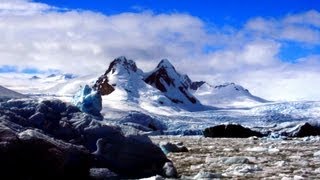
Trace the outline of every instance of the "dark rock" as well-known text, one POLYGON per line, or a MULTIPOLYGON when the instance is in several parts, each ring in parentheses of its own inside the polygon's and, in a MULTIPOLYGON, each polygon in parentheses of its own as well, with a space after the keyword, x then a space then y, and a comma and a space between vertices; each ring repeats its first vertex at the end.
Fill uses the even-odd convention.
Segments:
POLYGON ((90 177, 95 180, 116 180, 120 179, 119 175, 118 175, 106 168, 93 168, 91 169, 90 170, 90 177))
POLYGON ((3 126, 0 126, 0 154, 1 170, 0 179, 70 179, 76 178, 83 179, 88 179, 89 177, 90 155, 88 151, 80 147, 59 141, 57 141, 39 132, 28 130, 19 134, 12 130, 3 126))
POLYGON ((111 62, 107 70, 104 75, 100 76, 94 85, 93 88, 101 93, 101 95, 107 95, 111 93, 115 90, 113 86, 109 84, 108 75, 109 73, 114 74, 119 66, 122 66, 124 70, 126 70, 130 75, 130 72, 137 72, 138 69, 134 61, 126 59, 126 57, 122 57, 124 56, 117 58, 111 62))
POLYGON ((161 175, 167 175, 163 169, 166 162, 170 162, 160 148, 152 143, 149 138, 141 136, 132 136, 126 137, 122 136, 118 136, 114 137, 110 136, 97 140, 97 150, 94 154, 100 157, 103 157, 103 162, 111 163, 106 165, 109 169, 125 178, 140 178, 153 176, 158 174, 161 175), (112 166, 109 165, 112 164, 112 166))
POLYGON ((172 153, 179 152, 188 152, 188 149, 184 146, 182 145, 184 144, 175 144, 168 142, 160 142, 159 147, 160 145, 161 150, 166 154, 170 153, 171 151, 172 153))
POLYGON ((225 125, 219 125, 205 129, 203 133, 205 137, 220 137, 239 138, 245 138, 253 136, 259 137, 263 137, 263 134, 259 132, 251 130, 251 129, 243 127, 243 126, 236 124, 229 124, 225 125))
POLYGON ((108 126, 95 119, 95 117, 78 111, 71 106, 60 101, 52 102, 45 102, 35 103, 29 100, 29 105, 23 106, 19 103, 5 104, 0 104, 0 161, 5 167, 1 168, 0 179, 67 179, 87 179, 89 176, 89 168, 107 168, 116 173, 123 178, 149 177, 153 175, 160 174, 166 176, 166 174, 172 174, 174 166, 170 167, 164 167, 166 162, 170 162, 160 148, 153 144, 149 138, 145 136, 131 135, 123 135, 119 127, 108 126), (25 108, 27 107, 33 109, 35 113, 25 118, 9 110, 16 105, 25 108), (96 151, 94 156, 89 153, 96 151))
POLYGON ((312 126, 312 125, 308 123, 303 123, 305 124, 298 125, 293 131, 288 133, 284 133, 283 135, 291 137, 301 137, 312 136, 316 136, 320 135, 320 127, 316 126, 312 126))
POLYGON ((188 76, 179 74, 173 66, 169 61, 165 59, 160 61, 155 70, 154 70, 144 78, 144 81, 154 87, 158 89, 162 92, 174 103, 178 104, 182 104, 188 102, 195 104, 199 103, 197 99, 188 91, 189 86, 191 81, 188 76), (169 92, 169 89, 173 89, 176 93, 169 92), (185 99, 179 99, 176 97, 185 97, 185 99))
POLYGON ((202 85, 206 83, 205 81, 194 81, 196 82, 192 82, 189 88, 193 90, 195 90, 199 89, 202 85))
POLYGON ((109 82, 108 77, 103 75, 104 76, 100 76, 94 85, 93 88, 101 93, 101 95, 107 95, 112 93, 115 89, 113 86, 108 83, 109 82))

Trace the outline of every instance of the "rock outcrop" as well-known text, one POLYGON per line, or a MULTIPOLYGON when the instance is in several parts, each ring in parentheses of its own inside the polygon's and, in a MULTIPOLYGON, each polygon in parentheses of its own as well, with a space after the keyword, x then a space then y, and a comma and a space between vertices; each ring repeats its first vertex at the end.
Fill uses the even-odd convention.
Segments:
POLYGON ((282 133, 282 135, 292 137, 298 137, 315 136, 319 136, 320 134, 320 127, 313 125, 312 125, 309 123, 302 123, 304 124, 297 125, 294 129, 289 132, 286 132, 282 133))
POLYGON ((222 137, 233 138, 231 137, 238 138, 245 138, 253 136, 260 137, 264 136, 263 135, 262 133, 249 129, 237 124, 228 124, 226 125, 218 125, 213 127, 207 128, 203 131, 204 136, 207 137, 222 137))
POLYGON ((87 179, 90 168, 107 168, 118 174, 119 178, 143 178, 159 174, 165 177, 167 169, 165 167, 166 163, 170 162, 162 151, 145 136, 124 134, 119 127, 106 125, 94 116, 83 113, 75 106, 64 103, 59 100, 47 100, 39 102, 35 100, 12 100, 0 104, 0 161, 8 168, 6 174, 1 173, 0 177, 6 179, 26 179, 53 179, 69 177, 72 179, 87 179), (14 174, 14 172, 22 172, 18 174, 14 174))
POLYGON ((0 175, 1 179, 76 179, 89 179, 89 172, 91 155, 85 148, 56 140, 35 130, 27 130, 19 133, 1 124, 0 127, 0 149, 1 173, 0 175))
POLYGON ((114 59, 110 64, 104 75, 100 76, 99 78, 94 85, 93 88, 101 93, 101 95, 106 95, 110 94, 116 89, 113 87, 117 85, 115 84, 110 84, 108 75, 109 76, 112 74, 118 74, 129 73, 127 74, 135 73, 139 70, 138 69, 134 61, 126 59, 126 57, 121 56, 121 57, 114 59))
POLYGON ((188 78, 187 80, 185 76, 180 75, 173 66, 168 60, 165 59, 160 61, 160 62, 154 70, 146 75, 144 79, 146 81, 145 82, 158 89, 162 92, 173 102, 179 104, 200 104, 200 103, 188 90, 188 78))

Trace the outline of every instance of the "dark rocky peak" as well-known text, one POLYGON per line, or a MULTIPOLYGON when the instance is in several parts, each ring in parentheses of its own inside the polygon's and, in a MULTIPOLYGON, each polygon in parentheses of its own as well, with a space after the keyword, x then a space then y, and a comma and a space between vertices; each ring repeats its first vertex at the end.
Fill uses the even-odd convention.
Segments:
POLYGON ((128 60, 126 57, 122 56, 113 60, 110 64, 106 72, 105 71, 105 75, 109 74, 111 72, 113 74, 118 71, 119 72, 125 71, 130 74, 130 72, 137 72, 138 69, 135 62, 132 60, 128 60))
POLYGON ((107 70, 104 74, 105 75, 100 76, 96 82, 93 87, 93 89, 99 92, 100 92, 101 95, 107 95, 111 93, 116 89, 113 87, 117 85, 115 84, 109 84, 109 80, 108 76, 119 75, 129 76, 135 73, 138 73, 138 69, 135 62, 132 60, 128 60, 126 57, 122 56, 113 60, 110 64, 107 70))
POLYGON ((195 81, 194 83, 193 81, 189 87, 191 90, 198 90, 202 85, 206 83, 205 81, 195 81))
POLYGON ((190 79, 188 75, 183 75, 181 79, 182 79, 183 83, 183 86, 184 84, 185 88, 188 88, 192 90, 196 90, 204 84, 207 82, 203 81, 194 81, 194 82, 190 79))
POLYGON ((162 59, 157 66, 157 68, 160 68, 171 69, 175 70, 174 66, 172 65, 168 59, 162 59))
POLYGON ((167 87, 173 86, 174 87, 176 86, 175 81, 175 80, 179 81, 180 77, 180 76, 176 71, 172 64, 166 59, 164 59, 160 61, 155 70, 150 73, 145 79, 145 82, 155 87, 161 91, 163 92, 167 92, 167 87))
POLYGON ((145 82, 158 89, 166 95, 172 102, 184 104, 184 103, 191 102, 192 104, 196 104, 197 100, 188 90, 191 81, 189 77, 186 75, 181 75, 176 71, 174 67, 167 59, 163 59, 152 72, 147 74, 144 78, 145 82))
POLYGON ((32 80, 36 80, 41 79, 41 78, 35 75, 30 78, 28 79, 32 80))

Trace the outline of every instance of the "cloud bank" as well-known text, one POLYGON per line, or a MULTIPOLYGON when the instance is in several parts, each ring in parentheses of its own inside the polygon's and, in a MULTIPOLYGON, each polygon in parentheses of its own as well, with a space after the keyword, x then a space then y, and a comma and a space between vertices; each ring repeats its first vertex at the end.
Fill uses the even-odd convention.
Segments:
POLYGON ((320 15, 318 11, 312 10, 298 14, 288 14, 278 19, 272 18, 254 17, 240 28, 224 27, 212 27, 202 20, 189 14, 178 13, 156 14, 150 11, 145 11, 138 13, 124 13, 113 15, 106 15, 90 11, 61 9, 44 4, 23 0, 1 0, 0 5, 0 67, 13 67, 19 71, 34 69, 45 72, 58 70, 62 72, 73 73, 81 75, 104 72, 110 61, 116 57, 124 55, 135 60, 140 68, 146 71, 150 70, 163 58, 168 58, 180 71, 190 75, 193 80, 205 80, 213 84, 233 81, 246 87, 254 94, 270 100, 320 100, 319 86, 320 82, 320 55, 313 53, 294 59, 285 59, 281 56, 283 49, 291 44, 298 44, 298 47, 307 52, 320 46, 320 15))

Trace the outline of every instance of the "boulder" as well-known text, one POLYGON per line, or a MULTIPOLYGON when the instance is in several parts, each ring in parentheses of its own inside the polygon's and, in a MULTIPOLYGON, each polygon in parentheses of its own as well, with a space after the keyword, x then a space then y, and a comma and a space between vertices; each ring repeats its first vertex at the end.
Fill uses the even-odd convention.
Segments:
POLYGON ((111 136, 99 139, 97 142, 97 151, 93 153, 98 157, 96 158, 103 157, 100 160, 101 164, 108 167, 112 171, 118 174, 123 178, 139 178, 148 177, 156 175, 162 175, 166 177, 171 176, 175 176, 178 174, 173 173, 174 165, 170 166, 165 164, 172 161, 167 159, 166 155, 162 152, 160 148, 151 142, 149 138, 142 136, 130 136, 126 137, 117 135, 113 137, 111 136))
POLYGON ((251 129, 243 127, 243 126, 236 124, 229 124, 225 125, 218 125, 213 127, 207 128, 203 131, 204 136, 207 137, 218 137, 237 138, 247 138, 253 136, 259 137, 263 137, 263 134, 259 132, 251 130, 251 129))
POLYGON ((167 154, 171 152, 173 153, 178 152, 188 152, 188 149, 181 143, 174 144, 169 142, 160 142, 159 146, 164 153, 167 154))
POLYGON ((303 123, 305 124, 300 124, 295 127, 294 128, 294 129, 289 132, 286 132, 282 134, 291 137, 301 137, 312 136, 316 136, 320 135, 320 127, 316 126, 317 125, 312 125, 309 123, 303 123))
POLYGON ((2 125, 0 127, 0 153, 1 171, 0 178, 3 179, 74 179, 89 179, 90 153, 83 148, 67 143, 55 140, 39 132, 32 130, 27 130, 20 133, 14 131, 2 125))

